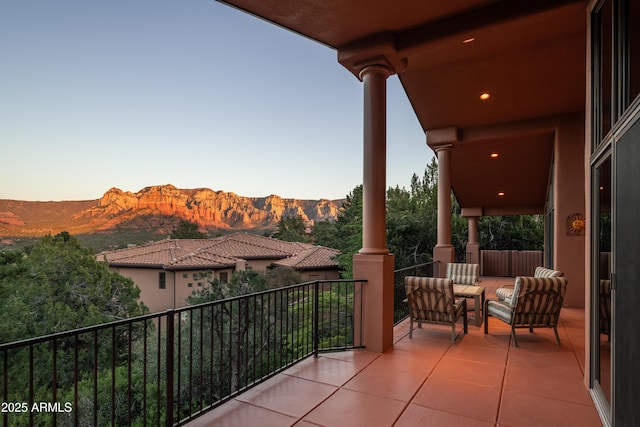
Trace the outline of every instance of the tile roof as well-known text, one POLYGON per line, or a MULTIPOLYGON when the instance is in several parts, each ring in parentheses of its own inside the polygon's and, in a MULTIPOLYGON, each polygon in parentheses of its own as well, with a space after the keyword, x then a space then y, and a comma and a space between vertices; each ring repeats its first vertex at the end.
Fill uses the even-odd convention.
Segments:
POLYGON ((340 253, 340 251, 333 249, 320 246, 313 246, 313 247, 305 249, 286 259, 274 262, 275 265, 286 266, 299 269, 310 269, 325 268, 329 267, 333 268, 337 268, 339 264, 338 263, 337 257, 340 253))
POLYGON ((169 239, 123 249, 102 252, 97 255, 98 260, 106 259, 110 266, 153 267, 160 267, 170 269, 209 268, 234 266, 239 259, 267 259, 278 260, 273 264, 301 268, 317 267, 315 268, 337 267, 337 260, 333 259, 340 251, 309 244, 294 242, 287 242, 250 233, 236 233, 211 239, 169 239))

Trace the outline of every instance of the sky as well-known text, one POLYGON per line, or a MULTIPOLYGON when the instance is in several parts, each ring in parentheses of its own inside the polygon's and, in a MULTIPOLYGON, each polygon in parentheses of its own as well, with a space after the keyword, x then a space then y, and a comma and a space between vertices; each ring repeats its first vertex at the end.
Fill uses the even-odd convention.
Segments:
MULTIPOLYGON (((179 188, 210 188, 249 197, 278 196, 301 199, 342 199, 362 182, 363 124, 363 84, 337 62, 337 53, 330 48, 212 0, 120 0, 98 1, 76 0, 4 0, 0 2, 0 199, 47 201, 99 199, 111 187, 135 193, 146 186, 172 184, 179 188)), ((421 177, 433 154, 397 77, 391 76, 387 85, 387 187, 409 187, 413 173, 421 177)))

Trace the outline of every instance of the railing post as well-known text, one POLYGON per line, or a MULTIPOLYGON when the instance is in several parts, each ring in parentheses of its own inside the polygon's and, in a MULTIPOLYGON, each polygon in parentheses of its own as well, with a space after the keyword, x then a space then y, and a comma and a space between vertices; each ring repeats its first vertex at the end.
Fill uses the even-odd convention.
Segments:
POLYGON ((315 358, 318 358, 319 336, 319 281, 315 280, 314 283, 314 295, 313 314, 314 318, 313 323, 313 353, 315 358))
POLYGON ((174 332, 175 327, 174 323, 175 317, 175 313, 173 309, 167 310, 167 317, 166 348, 166 426, 169 427, 173 426, 174 422, 174 411, 173 407, 174 401, 174 332))

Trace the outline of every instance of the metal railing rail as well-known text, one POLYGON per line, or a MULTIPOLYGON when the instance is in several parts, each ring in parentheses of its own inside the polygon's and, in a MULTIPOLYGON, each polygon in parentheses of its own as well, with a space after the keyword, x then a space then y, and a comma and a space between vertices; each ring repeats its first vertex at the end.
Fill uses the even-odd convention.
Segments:
POLYGON ((321 352, 361 347, 363 280, 333 280, 309 282, 168 311, 0 345, 2 417, 4 426, 39 425, 112 425, 169 426, 182 424, 306 358, 321 352))
POLYGON ((404 286, 404 276, 416 276, 437 277, 440 261, 431 261, 431 262, 419 264, 396 270, 394 270, 394 326, 409 316, 408 306, 403 301, 406 297, 404 286))

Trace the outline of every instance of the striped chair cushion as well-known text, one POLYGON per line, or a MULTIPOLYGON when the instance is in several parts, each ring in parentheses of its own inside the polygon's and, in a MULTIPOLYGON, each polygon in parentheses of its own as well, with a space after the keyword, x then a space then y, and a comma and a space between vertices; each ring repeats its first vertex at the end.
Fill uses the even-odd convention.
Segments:
MULTIPOLYGON (((512 301, 512 297, 514 293, 514 285, 506 285, 496 290, 496 295, 499 300, 510 302, 512 301)), ((563 277, 565 273, 555 270, 550 269, 543 267, 539 266, 535 268, 534 277, 563 277)))
POLYGON ((453 280, 454 284, 476 285, 479 280, 479 264, 453 263, 447 263, 447 272, 446 277, 453 280))
POLYGON ((534 277, 563 277, 564 273, 556 270, 550 269, 543 267, 539 266, 535 268, 534 277))
POLYGON ((422 277, 409 276, 405 278, 405 289, 408 300, 410 314, 412 318, 432 322, 453 323, 460 314, 462 309, 463 301, 456 301, 453 292, 453 282, 449 279, 422 277))
POLYGON ((507 285, 505 286, 497 289, 496 292, 496 296, 497 296, 499 300, 504 301, 511 303, 513 292, 514 290, 513 285, 507 285))
POLYGON ((561 308, 566 291, 567 280, 561 277, 525 277, 519 276, 516 279, 512 304, 514 312, 513 319, 514 324, 539 324, 552 325, 556 320, 561 308))
POLYGON ((477 285, 478 279, 476 276, 466 275, 453 275, 449 278, 453 281, 454 284, 471 285, 477 285))
POLYGON ((498 318, 503 321, 507 323, 511 323, 512 313, 512 308, 511 304, 504 301, 487 300, 487 311, 493 316, 498 318))

